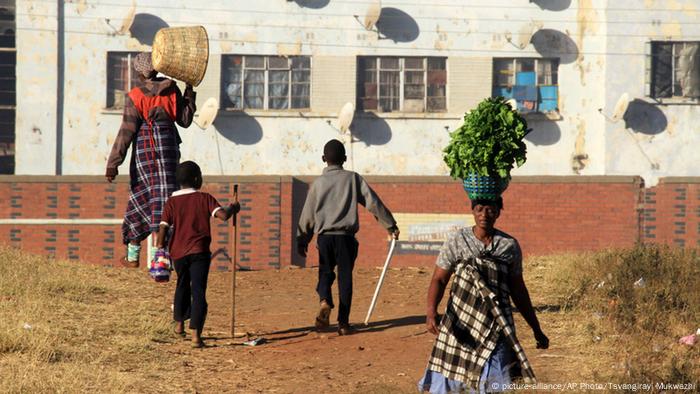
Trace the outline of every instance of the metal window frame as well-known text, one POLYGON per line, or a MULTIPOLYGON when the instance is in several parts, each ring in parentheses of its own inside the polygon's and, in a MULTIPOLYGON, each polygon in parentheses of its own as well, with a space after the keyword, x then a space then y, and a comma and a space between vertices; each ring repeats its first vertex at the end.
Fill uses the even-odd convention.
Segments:
MULTIPOLYGON (((293 56, 296 57, 304 57, 309 59, 309 68, 303 70, 308 70, 309 74, 309 91, 308 100, 309 106, 302 108, 292 108, 292 75, 291 56, 274 55, 232 54, 222 54, 222 57, 226 57, 241 56, 240 78, 241 90, 240 94, 241 104, 241 108, 226 108, 230 110, 239 111, 251 110, 256 111, 307 111, 311 109, 312 92, 312 75, 313 61, 312 56, 306 55, 293 56), (287 102, 287 108, 281 109, 270 109, 269 105, 270 95, 269 96, 270 87, 269 74, 270 70, 269 59, 273 57, 281 57, 287 60, 288 85, 287 102), (250 70, 263 71, 263 104, 262 108, 252 108, 246 107, 245 94, 245 73, 248 69, 246 66, 246 57, 263 57, 263 68, 250 68, 250 70)), ((220 88, 220 94, 225 94, 223 84, 220 88)), ((275 69, 271 71, 285 71, 282 69, 275 69)))
MULTIPOLYGON (((359 56, 359 58, 375 60, 375 75, 377 88, 376 91, 377 108, 374 110, 368 110, 363 108, 363 111, 389 112, 381 110, 380 98, 381 84, 381 71, 397 71, 393 69, 382 69, 381 62, 381 58, 393 58, 399 61, 398 67, 399 77, 399 104, 398 109, 390 111, 391 112, 401 112, 406 113, 404 102, 405 100, 405 91, 406 71, 423 71, 423 111, 418 113, 425 113, 425 114, 446 112, 448 105, 448 95, 449 84, 445 80, 445 108, 437 111, 429 111, 427 103, 428 97, 428 59, 443 59, 445 63, 445 72, 448 73, 448 61, 447 57, 433 56, 387 56, 373 55, 371 56, 359 56), (406 69, 405 60, 408 58, 414 58, 421 59, 422 63, 422 70, 416 69, 406 69)), ((372 69, 365 68, 356 73, 362 78, 357 83, 365 84, 364 74, 372 69)), ((365 92, 365 97, 360 97, 360 99, 367 97, 365 92)))
MULTIPOLYGON (((3 110, 16 110, 16 99, 17 95, 16 80, 17 82, 16 70, 15 73, 15 105, 0 105, 0 109, 3 110)), ((16 47, 0 47, 0 52, 10 52, 17 54, 17 51, 16 47)), ((17 60, 15 56, 15 69, 16 69, 17 60)))
MULTIPOLYGON (((511 88, 516 86, 516 78, 518 61, 529 60, 534 60, 535 85, 538 89, 543 86, 555 86, 559 88, 558 68, 560 59, 555 57, 496 57, 492 59, 492 92, 495 87, 504 87, 511 88), (552 79, 556 69, 557 77, 557 83, 545 84, 540 84, 539 81, 540 74, 538 68, 540 61, 548 61, 552 63, 556 62, 556 68, 552 66, 550 78, 552 79), (495 61, 512 61, 513 72, 509 75, 508 84, 506 85, 496 83, 498 80, 494 75, 499 71, 495 67, 495 61)), ((539 101, 538 99, 536 109, 528 113, 548 114, 552 112, 550 111, 542 112, 539 108, 539 101)), ((559 96, 557 92, 557 101, 559 96)))
MULTIPOLYGON (((512 57, 514 58, 506 57, 501 58, 494 58, 493 61, 500 60, 510 60, 512 64, 513 68, 513 72, 509 76, 508 85, 496 84, 497 78, 493 78, 494 82, 491 86, 505 86, 510 87, 515 86, 517 70, 517 61, 528 60, 534 60, 535 86, 539 87, 542 86, 559 86, 558 79, 556 84, 540 84, 539 81, 540 74, 538 71, 539 61, 547 61, 552 62, 558 60, 557 58, 541 57, 512 57)), ((493 69, 492 74, 495 74, 497 70, 493 69)), ((552 68, 552 76, 553 74, 555 68, 552 68)), ((559 64, 557 64, 557 75, 558 73, 558 68, 559 64)))
POLYGON ((406 81, 405 73, 408 71, 412 72, 417 71, 423 71, 423 111, 419 113, 428 113, 427 102, 427 56, 407 56, 401 58, 400 65, 402 78, 401 89, 400 107, 402 112, 406 111, 405 110, 404 101, 406 100, 405 95, 405 79, 406 81), (413 58, 420 59, 422 63, 422 69, 407 69, 405 65, 405 60, 408 58, 413 58))
POLYGON ((652 40, 647 42, 648 50, 648 57, 651 59, 647 68, 648 91, 647 96, 656 100, 673 103, 687 101, 694 104, 696 100, 684 96, 680 93, 676 92, 676 87, 677 51, 680 46, 684 46, 690 44, 700 45, 700 40, 652 40), (654 79, 658 62, 657 58, 658 48, 657 44, 671 44, 671 97, 662 97, 655 95, 654 88, 655 88, 654 79))
MULTIPOLYGON (((395 112, 393 111, 380 111, 381 105, 381 97, 380 93, 381 89, 381 75, 382 67, 381 62, 382 58, 394 58, 399 61, 398 65, 399 79, 399 108, 395 111, 403 112, 403 80, 404 82, 403 73, 403 58, 396 56, 376 56, 377 90, 377 112, 395 112)), ((387 69, 384 71, 397 71, 394 69, 387 69)))
MULTIPOLYGON (((108 72, 106 76, 106 85, 109 86, 110 82, 109 77, 110 65, 109 60, 111 55, 117 55, 115 54, 125 55, 127 60, 127 81, 126 92, 129 92, 133 87, 132 75, 133 61, 133 57, 140 52, 132 51, 106 51, 107 63, 107 68, 108 72)), ((110 99, 109 92, 107 88, 107 95, 105 104, 105 108, 110 109, 121 109, 124 107, 116 107, 115 105, 116 101, 115 97, 111 97, 112 104, 108 106, 110 99)))

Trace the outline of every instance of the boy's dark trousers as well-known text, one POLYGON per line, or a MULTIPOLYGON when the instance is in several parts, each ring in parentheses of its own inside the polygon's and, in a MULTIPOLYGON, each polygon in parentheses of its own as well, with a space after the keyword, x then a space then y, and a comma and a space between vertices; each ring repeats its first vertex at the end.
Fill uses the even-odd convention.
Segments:
POLYGON ((317 243, 319 254, 319 274, 317 290, 320 300, 326 300, 328 304, 332 307, 334 306, 332 298, 331 287, 335 279, 334 268, 338 266, 339 307, 338 312, 338 320, 339 324, 348 324, 350 311, 352 300, 352 272, 354 267, 354 263, 357 256, 359 244, 353 235, 330 235, 320 234, 317 238, 317 243))
POLYGON ((206 290, 211 258, 209 253, 199 253, 188 255, 175 261, 174 264, 177 275, 177 281, 174 302, 174 312, 173 316, 175 321, 183 321, 190 319, 189 328, 202 330, 207 313, 208 307, 206 300, 206 290))

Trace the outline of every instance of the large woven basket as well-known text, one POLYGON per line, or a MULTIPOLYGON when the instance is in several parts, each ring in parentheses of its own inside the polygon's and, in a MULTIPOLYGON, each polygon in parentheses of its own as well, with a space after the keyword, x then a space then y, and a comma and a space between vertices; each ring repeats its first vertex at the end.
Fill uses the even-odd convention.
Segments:
POLYGON ((479 175, 472 173, 467 176, 463 181, 464 188, 467 193, 470 200, 495 200, 507 189, 509 182, 509 178, 498 178, 479 175))
POLYGON ((197 87, 201 82, 206 72, 209 54, 209 46, 207 33, 204 27, 200 26, 178 27, 160 29, 155 36, 152 49, 152 62, 154 69, 168 76, 185 82, 197 87))

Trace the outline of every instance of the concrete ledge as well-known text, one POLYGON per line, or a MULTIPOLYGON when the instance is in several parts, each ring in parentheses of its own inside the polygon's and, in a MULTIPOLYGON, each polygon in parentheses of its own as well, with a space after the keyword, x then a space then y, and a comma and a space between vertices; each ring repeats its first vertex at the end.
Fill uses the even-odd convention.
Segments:
MULTIPOLYGON (((98 175, 65 175, 61 176, 43 175, 0 175, 0 183, 93 183, 108 184, 104 176, 98 175)), ((259 176, 238 176, 234 175, 228 176, 204 176, 204 183, 264 183, 269 183, 292 182, 292 176, 265 175, 259 176)), ((129 183, 129 175, 120 175, 115 178, 114 183, 129 183)))
MULTIPOLYGON (((642 178, 638 176, 614 176, 514 176, 510 183, 603 183, 642 184, 642 178)), ((0 183, 101 183, 108 185, 104 176, 96 175, 66 175, 62 176, 40 175, 0 175, 0 183)), ((250 176, 228 175, 223 176, 219 175, 204 176, 204 183, 289 183, 295 180, 307 183, 311 182, 320 175, 293 176, 289 175, 262 175, 250 176)), ((386 176, 368 175, 363 177, 371 183, 460 183, 459 179, 455 180, 448 176, 386 176)), ((700 183, 700 177, 669 177, 660 179, 660 183, 700 183)), ((128 183, 130 178, 126 175, 120 175, 115 179, 115 183, 128 183)))
POLYGON ((680 177, 668 177, 660 178, 659 184, 700 184, 700 177, 682 177, 678 176, 680 177))
POLYGON ((643 179, 639 176, 627 176, 605 175, 599 176, 516 176, 512 178, 511 183, 596 183, 619 184, 643 184, 643 179))

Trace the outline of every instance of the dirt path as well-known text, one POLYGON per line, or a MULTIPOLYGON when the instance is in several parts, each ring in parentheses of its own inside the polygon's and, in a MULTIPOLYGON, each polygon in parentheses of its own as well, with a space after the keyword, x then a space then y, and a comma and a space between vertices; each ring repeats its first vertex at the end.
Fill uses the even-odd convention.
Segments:
MULTIPOLYGON (((262 337, 267 342, 257 347, 241 346, 245 338, 233 340, 228 335, 228 292, 230 273, 211 273, 209 294, 210 310, 205 334, 211 347, 201 350, 191 349, 187 341, 163 345, 163 349, 172 356, 172 378, 165 386, 187 392, 259 392, 392 393, 415 392, 415 384, 422 375, 434 338, 424 330, 425 297, 431 274, 430 270, 409 268, 390 271, 370 326, 361 327, 380 270, 359 268, 354 275, 355 288, 351 321, 359 325, 357 335, 340 337, 334 330, 319 333, 311 329, 318 302, 314 291, 317 269, 301 269, 239 273, 237 292, 237 332, 247 332, 250 338, 262 337)), ((543 326, 551 341, 551 349, 544 351, 535 349, 530 329, 518 316, 516 320, 519 336, 532 363, 539 380, 543 382, 578 382, 593 381, 593 368, 605 367, 607 356, 602 358, 584 330, 586 317, 559 312, 538 282, 539 270, 551 267, 534 267, 526 277, 543 326)))

